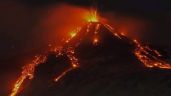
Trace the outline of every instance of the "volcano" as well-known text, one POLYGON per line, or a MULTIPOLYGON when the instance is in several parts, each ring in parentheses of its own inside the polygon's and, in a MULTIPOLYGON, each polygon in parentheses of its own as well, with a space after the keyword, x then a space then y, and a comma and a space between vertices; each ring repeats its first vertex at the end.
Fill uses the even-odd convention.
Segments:
POLYGON ((25 67, 24 73, 17 82, 18 82, 17 89, 12 91, 15 93, 10 96, 14 96, 17 94, 20 96, 70 96, 130 96, 134 95, 137 96, 145 96, 143 95, 152 96, 160 96, 164 94, 164 96, 170 96, 169 87, 170 89, 171 72, 168 70, 171 69, 171 65, 162 60, 162 55, 156 50, 152 50, 149 46, 141 44, 139 41, 130 39, 123 34, 115 32, 115 29, 108 25, 104 23, 98 22, 89 22, 82 27, 76 34, 71 36, 71 38, 67 39, 65 43, 62 47, 53 49, 53 52, 49 53, 45 56, 41 57, 44 59, 38 59, 34 60, 33 64, 25 67), (28 81, 22 86, 26 87, 18 93, 14 91, 18 90, 21 84, 28 76, 33 81, 28 81), (161 88, 157 87, 159 84, 163 84, 161 88), (34 72, 34 79, 33 77, 34 72))
MULTIPOLYGON (((114 29, 109 26, 109 25, 98 22, 89 22, 78 31, 76 35, 66 41, 64 45, 61 49, 54 52, 49 53, 46 60, 35 69, 34 79, 31 81, 27 81, 27 84, 24 84, 25 88, 17 95, 22 96, 71 96, 132 96, 133 94, 136 96, 145 96, 143 95, 152 96, 160 96, 164 94, 164 96, 170 96, 171 93, 169 91, 170 86, 171 74, 169 70, 159 69, 155 66, 151 66, 155 69, 147 68, 149 67, 144 65, 135 54, 139 47, 143 52, 148 52, 154 55, 153 57, 147 56, 152 61, 154 61, 158 54, 147 48, 147 49, 141 49, 142 46, 138 45, 140 43, 135 40, 128 39, 127 37, 122 34, 117 33, 114 29), (157 86, 162 83, 162 88, 157 86), (54 82, 54 77, 56 82, 54 82)), ((168 67, 166 65, 161 65, 168 67)))

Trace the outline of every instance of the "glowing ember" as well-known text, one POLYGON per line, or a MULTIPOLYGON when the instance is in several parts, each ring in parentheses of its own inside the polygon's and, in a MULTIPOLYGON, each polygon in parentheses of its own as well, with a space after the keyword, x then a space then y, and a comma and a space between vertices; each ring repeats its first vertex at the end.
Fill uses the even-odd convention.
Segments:
POLYGON ((97 45, 98 41, 98 38, 94 38, 93 43, 95 45, 97 45))

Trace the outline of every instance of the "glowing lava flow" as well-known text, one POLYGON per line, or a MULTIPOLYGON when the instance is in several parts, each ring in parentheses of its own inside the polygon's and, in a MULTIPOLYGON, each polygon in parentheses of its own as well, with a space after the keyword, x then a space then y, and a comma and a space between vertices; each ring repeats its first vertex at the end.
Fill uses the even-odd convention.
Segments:
POLYGON ((70 60, 71 62, 71 68, 69 68, 66 70, 60 75, 55 78, 54 81, 57 82, 67 73, 73 70, 74 69, 79 67, 78 59, 75 57, 74 53, 75 53, 73 48, 69 47, 71 48, 67 48, 66 51, 66 53, 65 53, 70 60))
MULTIPOLYGON (((157 50, 154 50, 147 46, 145 46, 136 40, 132 40, 131 38, 131 40, 135 45, 136 48, 135 49, 134 53, 138 60, 140 60, 146 67, 150 67, 150 68, 154 67, 166 69, 171 69, 171 65, 160 59, 161 55, 157 50)), ((34 75, 35 68, 40 64, 45 62, 47 57, 48 56, 39 55, 41 56, 36 56, 36 58, 31 62, 33 63, 28 64, 23 67, 23 70, 21 75, 16 82, 13 89, 11 94, 9 95, 12 96, 16 96, 17 92, 18 93, 21 86, 25 79, 33 79, 34 75)), ((98 32, 100 28, 101 25, 103 25, 114 34, 112 35, 120 39, 124 39, 122 38, 126 35, 122 33, 118 33, 114 32, 114 28, 107 24, 103 24, 99 22, 98 18, 97 13, 96 11, 92 11, 92 12, 87 18, 88 23, 87 26, 85 35, 89 33, 91 28, 92 23, 96 23, 96 25, 94 31, 94 35, 92 39, 92 43, 95 45, 96 45, 100 42, 99 39, 98 32)), ((53 80, 56 82, 58 81, 69 72, 79 67, 78 59, 76 58, 75 53, 75 48, 80 42, 79 40, 76 45, 70 45, 66 47, 63 48, 63 46, 60 48, 54 48, 53 51, 58 54, 56 55, 58 56, 66 54, 69 59, 71 63, 71 67, 61 73, 62 74, 58 76, 53 80)), ((70 43, 71 39, 75 38, 80 29, 81 28, 78 28, 79 30, 73 31, 70 34, 70 38, 65 41, 65 43, 66 45, 70 43)), ((81 41, 81 38, 80 39, 81 41)))
MULTIPOLYGON (((57 82, 66 74, 71 71, 79 67, 78 59, 75 57, 75 51, 74 51, 76 46, 78 44, 80 43, 80 39, 76 45, 74 45, 70 45, 70 47, 67 47, 64 52, 66 52, 62 54, 66 54, 69 59, 70 59, 72 67, 67 69, 68 70, 66 70, 60 75, 55 78, 54 81, 57 82)), ((87 19, 86 17, 88 23, 87 32, 88 33, 90 29, 89 30, 89 26, 90 26, 92 22, 99 22, 97 14, 97 11, 93 10, 92 10, 87 17, 87 19)), ((98 30, 100 26, 100 24, 97 24, 96 28, 95 29, 93 41, 93 43, 95 46, 98 42, 98 40, 97 36, 98 30)), ((76 31, 72 31, 70 34, 71 37, 67 40, 66 39, 66 44, 70 42, 70 40, 74 38, 80 30, 82 28, 77 28, 77 29, 76 31)))
POLYGON ((96 46, 99 41, 98 34, 100 26, 100 24, 97 24, 95 28, 94 34, 94 38, 93 42, 94 46, 95 44, 96 46))
POLYGON ((136 43, 136 48, 134 53, 141 62, 147 67, 153 68, 153 67, 165 69, 171 69, 171 64, 169 64, 166 62, 160 59, 160 58, 162 55, 156 50, 151 49, 149 46, 142 45, 141 43, 136 40, 134 40, 135 45, 136 43))
MULTIPOLYGON (((34 76, 35 68, 40 64, 45 62, 47 58, 47 56, 45 55, 41 55, 39 56, 35 56, 35 59, 32 60, 32 63, 28 64, 26 64, 23 68, 22 74, 21 75, 15 83, 14 87, 11 94, 9 95, 12 96, 16 96, 18 93, 22 84, 23 84, 24 80, 28 78, 29 80, 30 78, 30 80, 34 78, 34 76)), ((66 70, 60 75, 57 77, 56 77, 54 81, 56 82, 61 78, 68 72, 78 67, 79 67, 78 59, 74 56, 74 48, 70 47, 69 47, 65 49, 62 48, 64 47, 62 47, 57 48, 59 47, 55 48, 53 50, 53 48, 50 50, 57 54, 57 56, 59 56, 65 54, 66 54, 69 59, 70 59, 72 67, 66 70)), ((65 43, 67 44, 72 38, 74 38, 79 30, 79 28, 76 29, 78 30, 71 32, 70 36, 72 36, 68 39, 67 39, 65 43)))
POLYGON ((46 60, 46 56, 45 56, 39 55, 41 56, 35 56, 35 59, 31 62, 33 63, 28 64, 23 67, 23 70, 21 75, 16 82, 13 89, 11 94, 9 95, 12 96, 16 96, 16 95, 18 92, 21 86, 24 81, 24 80, 28 78, 29 79, 33 79, 34 75, 35 68, 40 64, 45 62, 46 60))
MULTIPOLYGON (((134 40, 130 39, 134 44, 136 48, 135 47, 134 53, 138 60, 142 62, 146 67, 152 68, 157 67, 155 68, 167 69, 171 70, 171 64, 168 63, 160 59, 160 58, 162 55, 156 50, 151 49, 149 46, 141 44, 138 40, 134 40)), ((106 27, 107 28, 112 32, 113 32, 114 36, 115 36, 120 39, 122 39, 123 35, 125 38, 125 34, 121 33, 118 33, 114 32, 114 28, 113 28, 109 25, 108 24, 104 24, 106 27)))

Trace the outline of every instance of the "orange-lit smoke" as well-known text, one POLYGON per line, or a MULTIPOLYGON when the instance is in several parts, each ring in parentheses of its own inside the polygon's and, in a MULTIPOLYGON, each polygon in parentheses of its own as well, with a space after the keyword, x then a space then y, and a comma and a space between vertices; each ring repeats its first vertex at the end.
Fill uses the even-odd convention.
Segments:
POLYGON ((102 14, 107 18, 106 22, 112 26, 112 27, 116 29, 114 30, 130 38, 139 38, 139 39, 143 38, 144 34, 146 34, 147 31, 148 33, 149 22, 145 19, 140 17, 136 17, 122 14, 118 15, 117 12, 115 15, 113 12, 110 12, 102 14))
POLYGON ((75 32, 73 32, 78 26, 82 26, 83 25, 89 21, 98 21, 97 17, 96 13, 97 14, 95 10, 89 11, 89 9, 82 8, 69 5, 65 4, 61 4, 61 5, 50 7, 48 8, 43 12, 42 17, 40 21, 36 27, 35 27, 34 31, 36 32, 40 31, 39 32, 43 33, 44 37, 44 41, 53 45, 57 45, 62 42, 66 40, 71 34, 73 38, 75 36, 75 32))

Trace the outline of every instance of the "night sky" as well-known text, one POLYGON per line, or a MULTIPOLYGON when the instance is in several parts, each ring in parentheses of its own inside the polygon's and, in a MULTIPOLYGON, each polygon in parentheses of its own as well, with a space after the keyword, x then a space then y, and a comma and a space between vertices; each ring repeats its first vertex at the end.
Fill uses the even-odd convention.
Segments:
MULTIPOLYGON (((63 19, 62 16, 58 15, 58 12, 61 13, 60 7, 61 9, 64 5, 65 12, 78 12, 74 10, 80 8, 78 9, 82 10, 91 8, 92 6, 96 6, 98 11, 100 15, 107 19, 110 24, 117 27, 118 31, 122 29, 127 30, 130 37, 136 37, 140 39, 145 42, 149 43, 153 45, 160 46, 166 48, 168 52, 171 51, 171 40, 170 36, 171 36, 170 30, 171 24, 171 5, 170 1, 164 0, 103 0, 0 0, 0 10, 1 14, 0 19, 0 66, 0 82, 0 96, 8 96, 5 94, 8 94, 10 89, 9 89, 15 81, 21 70, 21 66, 28 62, 33 55, 38 54, 46 50, 49 43, 53 43, 59 45, 59 41, 61 37, 61 26, 67 27, 67 24, 71 25, 77 22, 69 19, 76 17, 73 15, 65 20, 58 23, 51 28, 49 24, 49 22, 46 24, 47 21, 52 19, 56 16, 57 20, 63 19), (57 14, 53 17, 48 17, 52 15, 57 14), (69 7, 71 9, 68 11, 69 7), (54 36, 54 34, 58 34, 54 36)), ((99 96, 108 96, 106 95, 96 95, 99 96)), ((75 95, 78 96, 84 96, 82 95, 75 95)), ((95 94, 90 96, 96 96, 95 94)))

